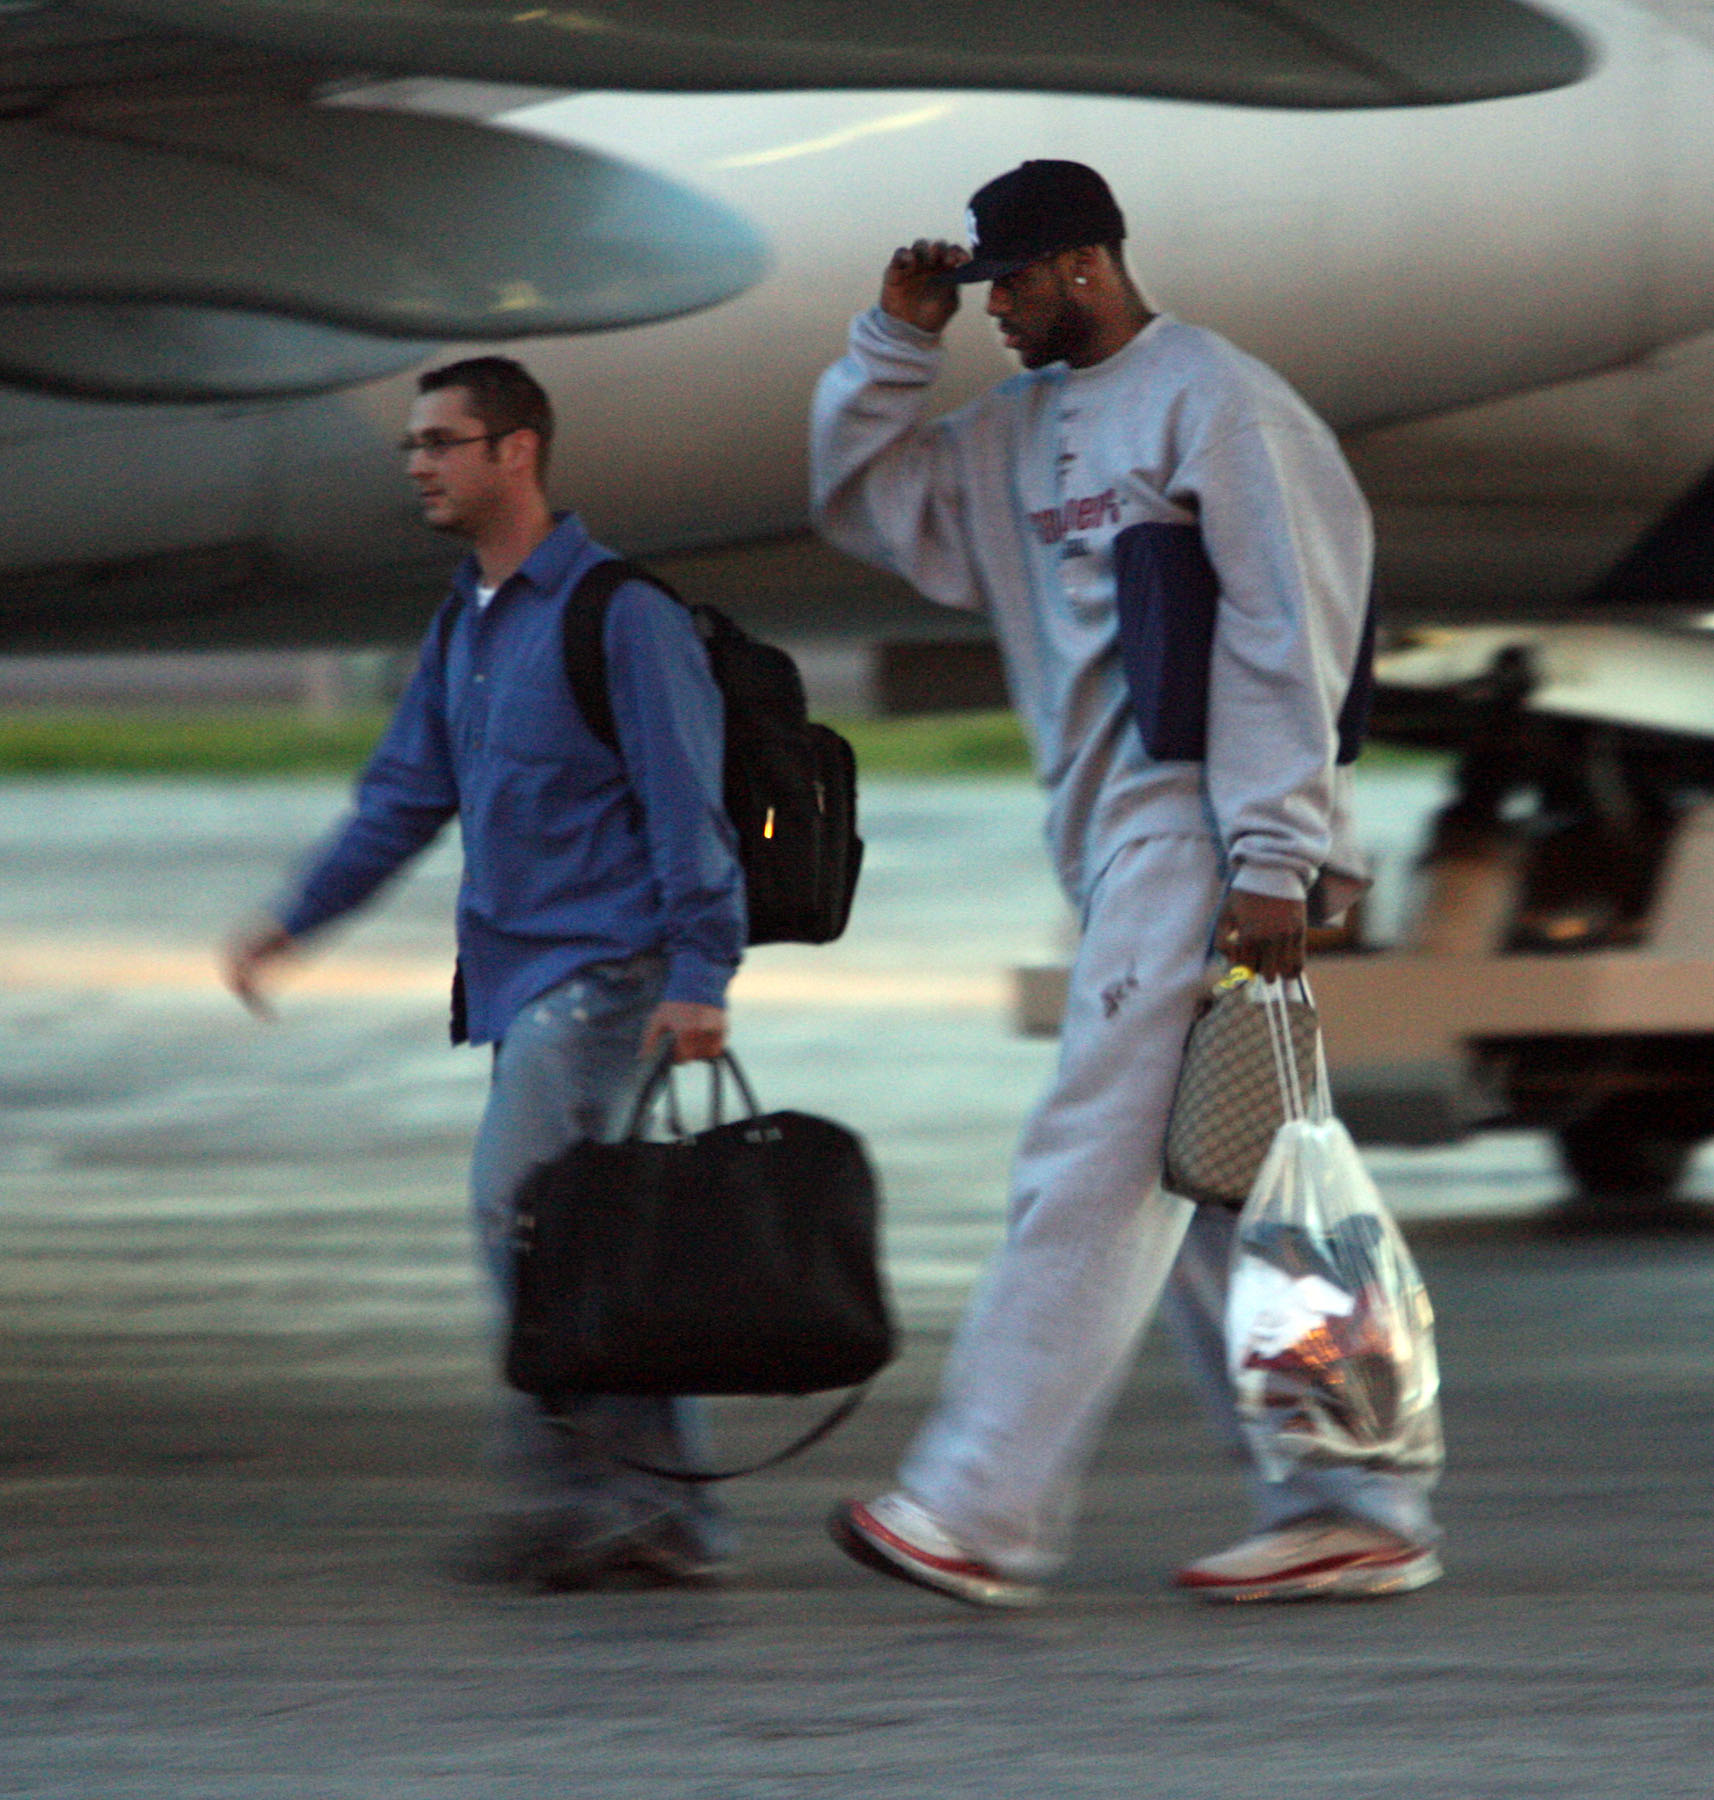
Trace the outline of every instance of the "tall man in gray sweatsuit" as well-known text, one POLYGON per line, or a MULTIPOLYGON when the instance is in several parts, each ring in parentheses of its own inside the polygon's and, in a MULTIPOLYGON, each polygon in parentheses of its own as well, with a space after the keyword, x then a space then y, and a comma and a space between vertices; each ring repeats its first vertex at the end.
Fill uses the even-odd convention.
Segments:
MULTIPOLYGON (((873 1568, 980 1604, 1024 1605, 1066 1557, 1083 1471, 1149 1317, 1160 1302, 1218 1424, 1242 1448, 1222 1351, 1224 1276, 1234 1216, 1168 1195, 1159 1184, 1166 1116, 1211 943, 1269 977, 1301 970, 1310 893, 1336 910, 1362 887, 1345 833, 1337 727, 1358 658, 1372 559, 1369 514, 1331 433, 1278 376, 1212 333, 1151 312, 1123 265, 1124 220, 1104 180, 1080 164, 1038 160, 993 180, 971 200, 972 249, 925 239, 893 253, 878 306, 853 322, 848 354, 821 379, 812 422, 813 498, 820 530, 841 549, 904 575, 933 601, 989 614, 1049 798, 1047 833, 1062 884, 1082 917, 1056 1078, 1027 1125, 1014 1168, 1007 1239, 959 1331, 938 1405, 902 1464, 897 1491, 837 1510, 832 1529, 842 1547, 873 1568), (1134 525, 1196 526, 1220 585, 1212 647, 1191 679, 1207 717, 1200 756, 1150 756, 1138 727, 1118 648, 1114 541, 1134 525), (990 281, 989 311, 1025 370, 955 414, 929 417, 928 396, 963 283, 990 281)), ((1255 1532, 1178 1573, 1202 1598, 1247 1600, 1404 1592, 1439 1575, 1427 1474, 1334 1468, 1254 1485, 1255 1532)))

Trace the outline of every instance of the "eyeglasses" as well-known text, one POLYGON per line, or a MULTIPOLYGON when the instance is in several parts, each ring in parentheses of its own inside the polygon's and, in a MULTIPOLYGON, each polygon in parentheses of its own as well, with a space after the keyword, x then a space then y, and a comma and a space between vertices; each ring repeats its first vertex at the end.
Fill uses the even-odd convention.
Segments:
POLYGON ((475 443, 493 443, 521 428, 509 428, 501 431, 491 431, 463 437, 450 437, 434 432, 425 433, 420 436, 405 436, 398 441, 397 448, 399 455, 407 460, 419 453, 435 463, 441 460, 454 448, 475 443))

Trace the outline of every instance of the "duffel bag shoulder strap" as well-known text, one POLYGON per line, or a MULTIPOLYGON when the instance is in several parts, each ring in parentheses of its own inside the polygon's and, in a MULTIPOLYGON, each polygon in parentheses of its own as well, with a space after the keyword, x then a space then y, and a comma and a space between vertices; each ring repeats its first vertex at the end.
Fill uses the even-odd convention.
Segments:
POLYGON ((854 1413, 873 1385, 871 1380, 851 1390, 843 1396, 834 1408, 809 1429, 779 1450, 759 1460, 737 1467, 719 1470, 689 1470, 621 1457, 615 1459, 628 1469, 692 1485, 719 1482, 754 1474, 782 1464, 825 1438, 854 1413))

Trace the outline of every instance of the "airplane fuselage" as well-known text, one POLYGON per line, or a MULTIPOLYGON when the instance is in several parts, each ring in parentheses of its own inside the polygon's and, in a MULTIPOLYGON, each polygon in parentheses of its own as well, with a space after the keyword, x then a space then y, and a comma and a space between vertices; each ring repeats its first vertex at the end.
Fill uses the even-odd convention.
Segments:
MULTIPOLYGON (((1106 172, 1130 218, 1130 262, 1156 306, 1217 329, 1279 368, 1342 433, 1378 512, 1381 598, 1393 618, 1500 618, 1576 598, 1714 458, 1714 7, 1583 0, 1565 10, 1600 46, 1590 78, 1551 94, 1443 108, 1317 114, 1043 95, 876 93, 687 96, 584 94, 520 107, 509 126, 618 153, 726 200, 762 227, 774 251, 771 271, 752 291, 711 311, 661 325, 511 346, 545 379, 560 411, 555 493, 612 543, 645 556, 776 537, 805 524, 804 416, 816 374, 840 352, 849 315, 871 302, 890 248, 914 235, 960 237, 964 197, 987 177, 1031 154, 1074 156, 1106 172)), ((320 399, 216 406, 97 405, 0 390, 0 606, 49 640, 59 604, 73 640, 94 644, 128 609, 164 641, 251 635, 400 637, 433 600, 447 549, 422 531, 389 448, 412 391, 408 373, 320 399)), ((952 406, 1012 368, 976 295, 952 328, 941 400, 952 406)), ((405 104, 408 93, 381 88, 376 103, 405 104)), ((465 348, 425 346, 424 362, 465 348)))

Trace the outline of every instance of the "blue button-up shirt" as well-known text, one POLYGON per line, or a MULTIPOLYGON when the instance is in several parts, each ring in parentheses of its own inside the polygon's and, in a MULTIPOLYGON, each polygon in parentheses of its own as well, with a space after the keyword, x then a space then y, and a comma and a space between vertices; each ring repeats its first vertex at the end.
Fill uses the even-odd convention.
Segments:
POLYGON ((477 563, 468 557, 425 639, 417 669, 356 790, 354 809, 277 912, 284 929, 299 937, 362 903, 457 814, 466 860, 456 919, 471 1041, 499 1041, 522 1006, 588 965, 654 951, 667 958, 667 999, 720 1004, 745 942, 744 886, 722 800, 722 701, 687 610, 646 583, 626 582, 612 595, 605 626, 608 684, 620 752, 603 745, 584 722, 569 691, 563 652, 563 611, 580 576, 608 555, 569 514, 481 609, 476 603, 477 563))

